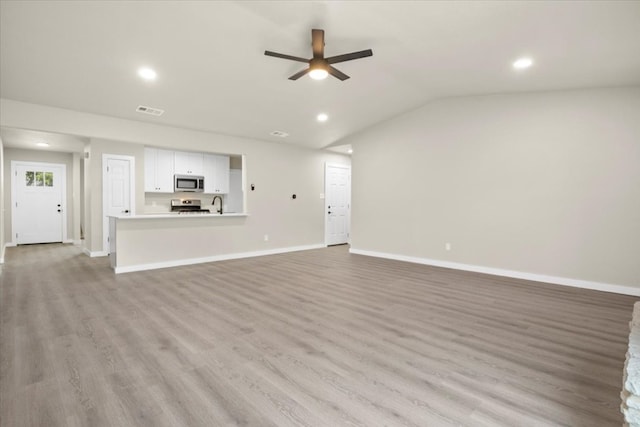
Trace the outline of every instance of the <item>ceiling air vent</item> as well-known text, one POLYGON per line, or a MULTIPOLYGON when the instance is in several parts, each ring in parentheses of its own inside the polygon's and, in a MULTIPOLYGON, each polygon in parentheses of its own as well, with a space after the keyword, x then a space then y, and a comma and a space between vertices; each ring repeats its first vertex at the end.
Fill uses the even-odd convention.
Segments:
POLYGON ((164 112, 164 110, 159 109, 140 105, 140 106, 137 107, 136 111, 142 113, 151 115, 156 116, 161 116, 164 112))
POLYGON ((271 132, 270 135, 283 138, 288 137, 289 135, 288 133, 281 131, 276 131, 278 130, 271 132))

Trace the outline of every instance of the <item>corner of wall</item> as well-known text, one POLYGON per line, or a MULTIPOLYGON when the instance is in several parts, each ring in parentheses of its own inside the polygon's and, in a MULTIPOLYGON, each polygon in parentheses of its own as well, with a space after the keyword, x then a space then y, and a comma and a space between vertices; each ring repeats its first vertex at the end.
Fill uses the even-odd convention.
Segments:
POLYGON ((0 137, 0 263, 4 263, 5 244, 4 225, 4 211, 5 207, 4 198, 4 148, 3 143, 0 137))

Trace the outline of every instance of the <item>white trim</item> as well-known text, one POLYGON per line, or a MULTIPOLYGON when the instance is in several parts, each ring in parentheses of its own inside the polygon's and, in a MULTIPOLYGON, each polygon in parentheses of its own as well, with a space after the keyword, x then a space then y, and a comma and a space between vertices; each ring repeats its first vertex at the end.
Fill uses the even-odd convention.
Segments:
POLYGON ((90 251, 90 250, 86 248, 82 248, 82 252, 88 256, 92 258, 95 257, 104 257, 109 255, 107 251, 90 251))
POLYGON ((64 244, 73 244, 74 242, 74 240, 72 239, 65 239, 61 242, 64 244))
POLYGON ((416 257, 350 248, 349 252, 355 254, 401 261, 426 265, 487 274, 514 278, 560 285, 594 290, 636 296, 640 296, 640 287, 612 284, 575 279, 553 276, 487 267, 416 257))
POLYGON ((6 242, 4 246, 6 250, 7 247, 15 247, 18 245, 14 242, 7 242, 7 244, 6 242))
POLYGON ((67 223, 68 219, 67 214, 67 175, 66 164, 53 163, 21 160, 11 160, 11 172, 10 176, 11 182, 11 230, 12 240, 16 235, 15 223, 14 218, 16 218, 16 187, 17 183, 16 178, 16 168, 20 165, 39 167, 60 168, 62 169, 61 195, 62 225, 61 236, 63 243, 67 238, 67 223))
POLYGON ((135 213, 136 196, 135 189, 135 176, 136 172, 135 163, 135 157, 127 155, 103 154, 102 157, 102 217, 103 227, 102 234, 103 250, 107 255, 109 251, 108 235, 109 233, 109 220, 107 214, 107 163, 108 159, 123 160, 130 162, 129 178, 130 182, 130 215, 134 217, 135 213))
POLYGON ((278 254, 300 251, 324 248, 327 246, 323 244, 317 244, 313 245, 308 245, 273 249, 258 251, 226 254, 204 257, 145 264, 140 264, 113 268, 116 274, 139 271, 181 266, 220 261, 237 259, 254 257, 278 254))

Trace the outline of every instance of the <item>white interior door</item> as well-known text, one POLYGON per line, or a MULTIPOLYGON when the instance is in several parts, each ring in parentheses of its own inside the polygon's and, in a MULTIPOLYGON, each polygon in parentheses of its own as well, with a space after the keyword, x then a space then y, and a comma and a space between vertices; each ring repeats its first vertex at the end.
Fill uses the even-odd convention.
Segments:
POLYGON ((25 244, 59 242, 63 241, 66 228, 65 200, 64 195, 66 191, 66 166, 62 164, 53 164, 30 162, 20 162, 12 161, 12 225, 13 239, 16 244, 25 244))
POLYGON ((103 249, 105 253, 109 253, 109 216, 128 216, 134 213, 135 200, 134 179, 132 173, 135 170, 133 157, 105 154, 103 157, 103 249))
POLYGON ((325 164, 325 210, 326 214, 325 231, 325 241, 327 245, 332 245, 348 243, 350 230, 350 202, 351 180, 351 169, 349 165, 329 164, 325 164))

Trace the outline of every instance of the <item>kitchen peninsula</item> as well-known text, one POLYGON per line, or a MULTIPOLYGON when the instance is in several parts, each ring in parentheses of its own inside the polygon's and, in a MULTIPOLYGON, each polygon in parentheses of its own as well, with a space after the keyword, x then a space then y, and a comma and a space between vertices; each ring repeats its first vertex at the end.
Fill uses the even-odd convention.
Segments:
POLYGON ((233 251, 233 244, 236 227, 244 227, 248 214, 244 213, 207 213, 183 215, 176 213, 125 216, 113 216, 109 217, 110 255, 111 267, 118 273, 161 268, 200 263, 234 258, 233 251), (224 246, 218 242, 226 242, 224 246))

